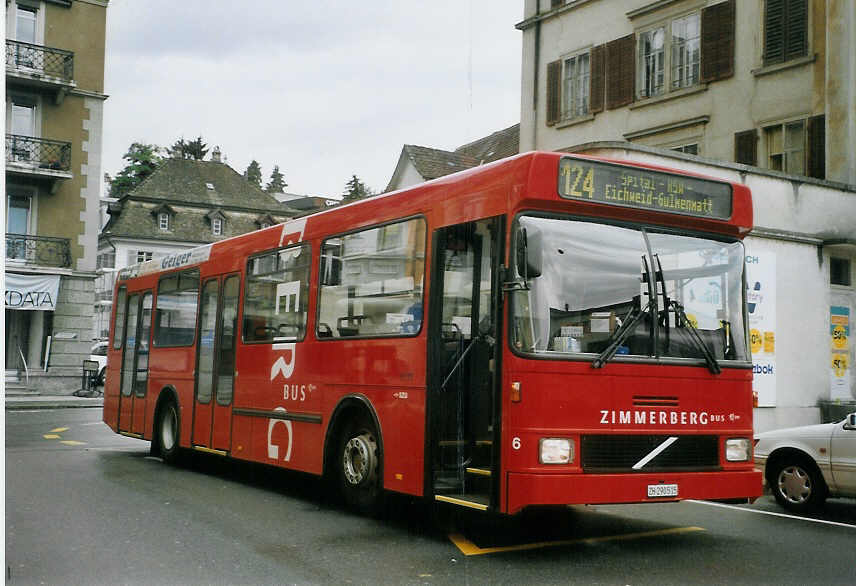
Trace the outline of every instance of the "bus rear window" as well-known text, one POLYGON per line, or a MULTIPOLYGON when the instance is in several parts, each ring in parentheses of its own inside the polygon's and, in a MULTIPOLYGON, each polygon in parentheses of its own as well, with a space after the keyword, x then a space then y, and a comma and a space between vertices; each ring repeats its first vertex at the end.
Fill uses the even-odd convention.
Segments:
POLYGON ((155 313, 155 324, 154 345, 159 347, 172 346, 187 346, 193 343, 195 335, 199 282, 199 269, 176 274, 163 278, 158 285, 158 294, 155 313))

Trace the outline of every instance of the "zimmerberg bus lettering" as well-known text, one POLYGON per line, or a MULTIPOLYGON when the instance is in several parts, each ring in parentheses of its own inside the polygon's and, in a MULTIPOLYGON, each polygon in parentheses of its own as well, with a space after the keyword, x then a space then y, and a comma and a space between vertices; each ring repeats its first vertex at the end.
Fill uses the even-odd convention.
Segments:
POLYGON ((600 424, 627 425, 707 425, 712 422, 725 421, 725 416, 719 415, 712 415, 707 412, 684 411, 630 410, 600 410, 601 417, 600 424))

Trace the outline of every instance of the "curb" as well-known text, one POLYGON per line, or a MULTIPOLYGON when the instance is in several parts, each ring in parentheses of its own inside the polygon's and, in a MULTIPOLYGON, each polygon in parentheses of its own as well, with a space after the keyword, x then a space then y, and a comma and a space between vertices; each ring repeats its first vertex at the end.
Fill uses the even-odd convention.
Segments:
POLYGON ((50 396, 46 397, 5 397, 5 411, 23 410, 46 409, 79 408, 99 408, 103 407, 103 398, 89 398, 68 396, 70 397, 61 396, 53 397, 50 396))

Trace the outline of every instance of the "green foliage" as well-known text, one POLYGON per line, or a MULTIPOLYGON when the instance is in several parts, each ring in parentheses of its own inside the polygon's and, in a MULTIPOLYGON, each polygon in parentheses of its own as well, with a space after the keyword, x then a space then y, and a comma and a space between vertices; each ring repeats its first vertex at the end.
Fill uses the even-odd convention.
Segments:
POLYGON ((256 160, 252 160, 248 166, 244 173, 244 177, 252 184, 261 189, 262 175, 261 168, 259 164, 256 160))
POLYGON ((162 161, 160 154, 161 148, 156 145, 135 142, 130 145, 128 152, 122 157, 129 162, 111 181, 109 195, 118 198, 123 196, 132 190, 155 171, 162 161))
POLYGON ((284 182, 284 176, 280 171, 278 165, 275 165, 271 173, 270 180, 264 189, 268 193, 282 193, 288 184, 284 182))
POLYGON ((165 149, 171 158, 194 160, 203 160, 208 152, 207 145, 200 136, 191 141, 187 141, 182 137, 175 142, 172 146, 165 149))
POLYGON ((346 184, 346 189, 343 195, 343 201, 344 203, 356 201, 374 195, 374 192, 363 183, 356 175, 352 175, 352 177, 346 184))

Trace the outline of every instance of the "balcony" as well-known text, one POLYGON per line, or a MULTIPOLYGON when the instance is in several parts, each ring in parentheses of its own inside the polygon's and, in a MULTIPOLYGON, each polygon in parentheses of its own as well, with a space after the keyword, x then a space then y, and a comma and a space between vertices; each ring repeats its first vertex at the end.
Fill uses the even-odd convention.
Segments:
POLYGON ((18 84, 37 88, 52 94, 56 103, 60 104, 67 92, 76 87, 74 79, 74 54, 70 51, 11 40, 6 40, 6 60, 7 86, 12 82, 18 84))
POLYGON ((6 255, 7 267, 11 264, 20 264, 41 266, 45 267, 70 268, 71 264, 70 239, 6 233, 6 255))
POLYGON ((6 134, 6 172, 10 174, 48 181, 51 185, 51 191, 55 192, 59 180, 72 178, 71 167, 71 143, 67 142, 19 135, 6 134))

